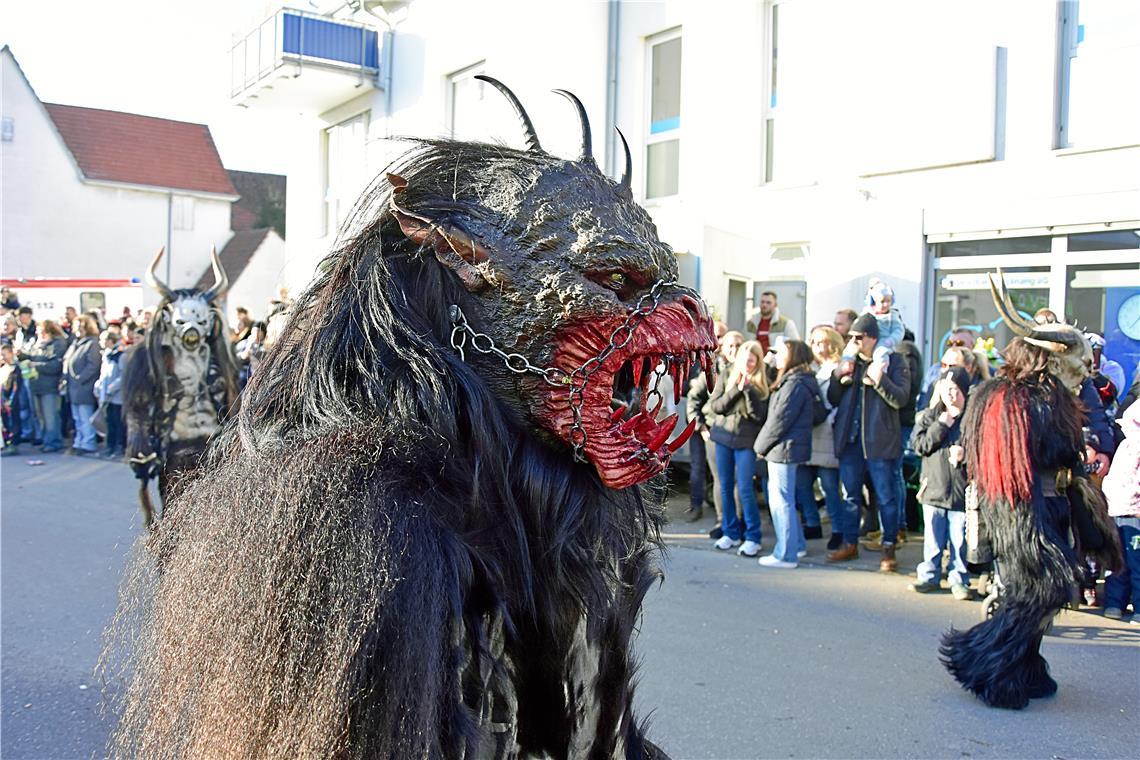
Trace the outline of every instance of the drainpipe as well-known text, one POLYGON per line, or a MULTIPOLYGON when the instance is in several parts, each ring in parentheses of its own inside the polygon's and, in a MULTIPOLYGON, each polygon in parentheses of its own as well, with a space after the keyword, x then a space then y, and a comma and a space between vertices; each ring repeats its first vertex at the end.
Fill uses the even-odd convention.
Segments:
POLYGON ((172 268, 171 264, 172 256, 172 218, 173 192, 168 193, 167 214, 166 245, 166 252, 165 256, 166 272, 165 281, 171 288, 171 274, 172 268))
POLYGON ((618 60, 621 0, 609 0, 608 7, 607 40, 606 118, 605 143, 605 165, 607 175, 612 176, 617 174, 616 135, 614 128, 617 118, 618 92, 618 60))
POLYGON ((382 4, 366 3, 362 6, 367 13, 385 26, 387 30, 383 36, 384 68, 383 84, 385 95, 385 131, 384 135, 385 139, 390 138, 392 131, 391 127, 393 94, 393 77, 394 48, 396 36, 396 26, 406 18, 406 11, 402 14, 402 18, 394 21, 382 4))

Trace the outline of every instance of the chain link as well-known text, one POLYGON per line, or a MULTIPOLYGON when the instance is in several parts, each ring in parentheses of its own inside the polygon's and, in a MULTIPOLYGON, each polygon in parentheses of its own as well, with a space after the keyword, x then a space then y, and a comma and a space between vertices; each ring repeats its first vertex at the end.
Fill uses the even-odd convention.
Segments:
MULTIPOLYGON (((478 353, 498 356, 509 370, 516 374, 537 374, 550 386, 566 388, 573 420, 568 436, 576 462, 586 462, 583 452, 588 438, 582 422, 582 410, 585 390, 591 378, 611 355, 629 344, 635 331, 647 317, 656 311, 666 290, 670 289, 697 296, 695 291, 672 280, 658 280, 648 293, 642 296, 628 314, 622 324, 613 330, 606 345, 599 354, 586 360, 581 366, 570 372, 554 367, 538 367, 521 354, 504 352, 495 345, 491 337, 472 328, 458 305, 450 305, 449 316, 452 326, 450 344, 459 354, 461 360, 466 361, 465 350, 468 345, 478 353)), ((657 388, 662 376, 654 367, 652 384, 642 405, 648 408, 649 398, 662 397, 657 388)))

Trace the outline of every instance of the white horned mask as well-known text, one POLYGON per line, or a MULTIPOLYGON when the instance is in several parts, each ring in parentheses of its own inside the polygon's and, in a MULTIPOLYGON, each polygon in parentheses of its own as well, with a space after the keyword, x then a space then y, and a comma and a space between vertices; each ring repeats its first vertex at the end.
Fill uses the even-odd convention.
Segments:
POLYGON ((999 267, 996 279, 993 273, 989 275, 992 297, 999 313, 1009 328, 1027 342, 1044 349, 1050 353, 1049 371, 1055 376, 1074 394, 1078 394, 1082 383, 1090 376, 1093 363, 1092 348, 1081 330, 1073 326, 1058 322, 1038 324, 1021 316, 1013 304, 1005 282, 1003 272, 999 267))
POLYGON ((213 333, 218 323, 218 310, 212 303, 228 288, 228 279, 215 249, 211 249, 211 264, 215 281, 214 285, 205 291, 189 290, 173 290, 157 276, 156 269, 165 249, 160 249, 146 272, 146 282, 162 295, 165 303, 163 308, 165 324, 169 335, 164 336, 164 343, 191 351, 197 351, 207 344, 207 340, 213 333))

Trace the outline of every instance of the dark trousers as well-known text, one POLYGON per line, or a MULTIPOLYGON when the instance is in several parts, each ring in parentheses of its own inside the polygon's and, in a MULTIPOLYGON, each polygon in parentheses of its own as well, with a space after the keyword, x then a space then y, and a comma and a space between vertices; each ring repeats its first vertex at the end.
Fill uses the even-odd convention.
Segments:
POLYGON ((708 470, 707 463, 707 444, 698 431, 689 438, 688 444, 690 459, 690 506, 695 509, 702 507, 706 496, 706 479, 708 470))
POLYGON ((107 404, 105 409, 106 419, 106 451, 113 453, 122 452, 125 448, 125 430, 122 418, 122 404, 107 404))
POLYGON ((1124 550, 1125 566, 1120 573, 1112 573, 1106 578, 1105 587, 1106 596, 1105 608, 1113 607, 1124 610, 1130 600, 1133 604, 1135 621, 1140 613, 1140 517, 1115 517, 1124 550))

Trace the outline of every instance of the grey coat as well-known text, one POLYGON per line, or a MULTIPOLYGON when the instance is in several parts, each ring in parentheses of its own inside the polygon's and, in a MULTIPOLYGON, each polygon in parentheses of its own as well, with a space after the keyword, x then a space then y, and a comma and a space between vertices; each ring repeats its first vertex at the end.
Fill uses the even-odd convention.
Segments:
POLYGON ((102 360, 98 337, 87 336, 76 340, 65 354, 63 364, 64 381, 68 399, 74 405, 96 405, 97 401, 94 390, 101 371, 102 360))
POLYGON ((68 343, 64 337, 38 341, 26 354, 31 368, 36 370, 37 376, 29 380, 29 389, 33 395, 40 395, 50 393, 59 393, 65 353, 68 349, 68 343))

